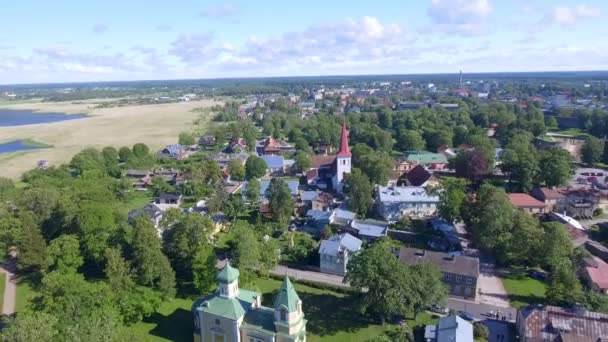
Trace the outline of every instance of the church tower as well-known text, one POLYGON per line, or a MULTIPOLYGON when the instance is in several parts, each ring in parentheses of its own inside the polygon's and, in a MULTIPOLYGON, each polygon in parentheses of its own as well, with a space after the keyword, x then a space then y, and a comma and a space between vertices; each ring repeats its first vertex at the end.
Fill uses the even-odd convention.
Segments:
POLYGON ((276 342, 306 342, 306 322, 302 308, 302 302, 294 288, 288 277, 286 276, 276 297, 274 303, 274 316, 275 326, 278 338, 276 342))
POLYGON ((352 166, 351 163, 351 154, 348 143, 348 135, 349 133, 346 127, 346 122, 344 118, 342 127, 340 149, 336 157, 336 173, 333 178, 333 187, 337 192, 342 193, 343 191, 343 182, 346 174, 350 174, 352 166))
POLYGON ((218 282, 219 288, 219 295, 222 297, 232 299, 237 297, 239 293, 238 278, 239 280, 239 271, 231 266, 228 261, 225 266, 218 274, 216 278, 218 282))

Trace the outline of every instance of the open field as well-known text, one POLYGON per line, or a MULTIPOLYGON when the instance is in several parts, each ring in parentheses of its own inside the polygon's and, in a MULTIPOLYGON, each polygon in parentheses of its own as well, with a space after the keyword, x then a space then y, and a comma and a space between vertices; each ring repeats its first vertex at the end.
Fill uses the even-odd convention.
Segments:
POLYGON ((546 284, 539 280, 530 277, 524 274, 512 274, 502 278, 503 284, 508 294, 510 303, 512 307, 517 308, 531 304, 541 303, 545 297, 546 284))
POLYGON ((0 168, 3 172, 2 176, 17 179, 23 172, 35 167, 37 160, 46 159, 52 165, 68 162, 74 154, 86 147, 96 147, 113 146, 117 148, 125 145, 130 146, 138 142, 147 143, 153 151, 167 144, 176 143, 179 132, 192 128, 192 122, 202 114, 191 111, 195 108, 206 107, 221 103, 209 100, 162 104, 94 109, 95 105, 100 102, 86 101, 75 103, 68 102, 50 103, 31 103, 3 105, 4 108, 17 109, 29 109, 41 111, 88 114, 88 118, 50 123, 10 127, 0 127, 0 143, 16 140, 29 139, 53 147, 45 149, 5 154, 0 155, 0 168))

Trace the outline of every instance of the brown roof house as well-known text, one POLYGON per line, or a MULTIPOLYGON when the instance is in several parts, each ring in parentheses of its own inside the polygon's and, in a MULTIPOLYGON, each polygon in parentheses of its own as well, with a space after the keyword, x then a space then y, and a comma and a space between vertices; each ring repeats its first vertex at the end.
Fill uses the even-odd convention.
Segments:
POLYGON ((530 193, 530 195, 542 202, 545 203, 547 211, 552 211, 561 212, 565 210, 566 200, 565 196, 561 193, 560 189, 556 188, 534 188, 530 193))
POLYGON ((608 294, 608 264, 598 257, 585 258, 585 266, 581 268, 580 273, 582 277, 586 280, 588 287, 594 291, 603 293, 604 294, 608 294))
POLYGON ((434 186, 438 185, 438 181, 436 177, 432 173, 427 170, 421 165, 417 165, 406 174, 405 179, 406 185, 411 186, 420 186, 424 187, 429 186, 434 186))
POLYGON ((409 265, 414 265, 427 262, 433 264, 441 270, 443 276, 442 280, 448 289, 449 295, 456 296, 475 300, 477 293, 477 282, 480 274, 479 267, 479 259, 466 256, 458 256, 447 253, 438 252, 402 247, 399 254, 400 261, 409 265))
POLYGON ((551 306, 534 305, 521 308, 518 312, 516 323, 517 331, 522 342, 542 342, 546 341, 575 342, 589 342, 606 341, 608 338, 608 315, 594 312, 586 311, 582 305, 576 305, 573 309, 551 306))
POLYGON ((542 202, 531 196, 525 193, 509 193, 508 196, 511 203, 515 208, 521 209, 531 214, 541 214, 546 212, 547 206, 544 202, 542 202))

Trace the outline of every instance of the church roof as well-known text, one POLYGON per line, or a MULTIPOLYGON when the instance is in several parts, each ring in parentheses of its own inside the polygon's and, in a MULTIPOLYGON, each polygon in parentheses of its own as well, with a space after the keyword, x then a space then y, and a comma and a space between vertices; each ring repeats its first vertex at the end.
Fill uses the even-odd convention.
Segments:
POLYGON ((352 155, 349 149, 348 142, 348 131, 346 127, 346 123, 344 119, 342 126, 341 137, 340 149, 338 153, 337 154, 338 157, 351 157, 352 155))
POLYGON ((232 267, 228 261, 225 266, 218 274, 216 278, 217 281, 223 283, 231 283, 236 280, 238 279, 240 273, 239 273, 238 269, 232 267))
POLYGON ((266 307, 259 307, 246 313, 244 317, 243 324, 245 328, 251 329, 263 332, 267 334, 274 335, 275 333, 275 324, 274 309, 266 307))
POLYGON ((285 306, 289 312, 293 312, 297 310, 297 305, 300 299, 287 275, 284 279, 278 294, 277 295, 274 302, 274 307, 278 308, 281 306, 285 306))
POLYGON ((247 290, 239 289, 238 295, 234 298, 221 297, 217 292, 210 296, 204 297, 195 302, 192 309, 218 316, 234 320, 237 320, 244 316, 249 311, 250 311, 259 293, 247 290))

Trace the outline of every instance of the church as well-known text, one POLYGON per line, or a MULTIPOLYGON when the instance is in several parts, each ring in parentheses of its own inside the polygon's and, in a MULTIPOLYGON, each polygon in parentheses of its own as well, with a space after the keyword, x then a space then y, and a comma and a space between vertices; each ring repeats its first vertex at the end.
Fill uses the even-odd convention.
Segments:
POLYGON ((214 294, 198 299, 192 306, 194 325, 193 337, 195 342, 306 342, 306 322, 302 308, 302 302, 299 297, 288 277, 285 277, 278 293, 274 300, 273 308, 261 306, 261 294, 250 290, 240 289, 238 285, 239 271, 228 263, 216 277, 219 287, 214 294))
POLYGON ((306 177, 309 185, 315 185, 323 189, 332 189, 338 193, 343 193, 345 175, 351 173, 351 159, 352 155, 349 148, 348 141, 348 133, 345 120, 342 125, 340 145, 340 149, 336 155, 323 155, 313 156, 311 165, 311 169, 307 172, 306 177))

